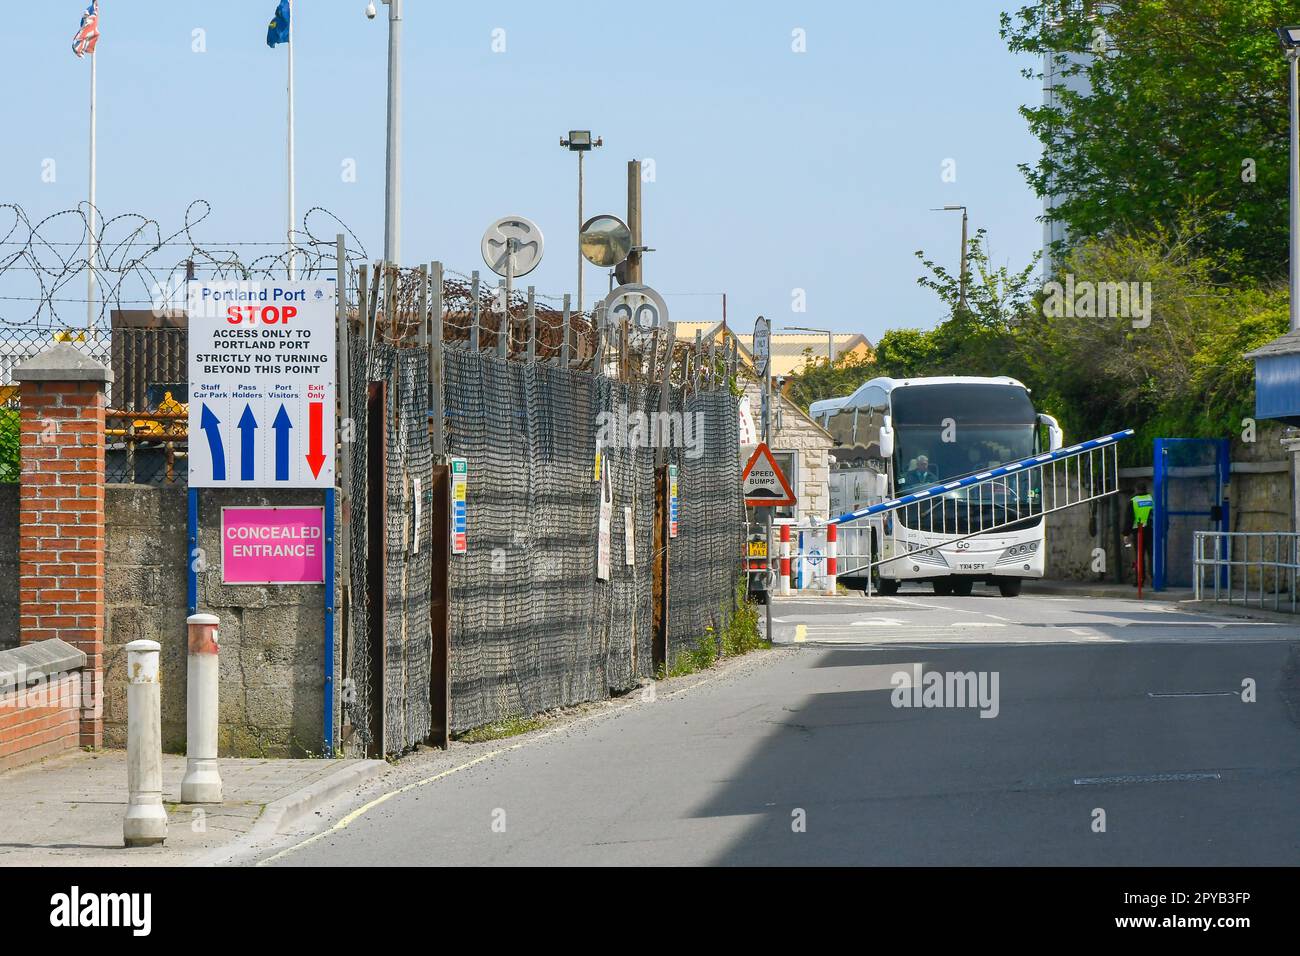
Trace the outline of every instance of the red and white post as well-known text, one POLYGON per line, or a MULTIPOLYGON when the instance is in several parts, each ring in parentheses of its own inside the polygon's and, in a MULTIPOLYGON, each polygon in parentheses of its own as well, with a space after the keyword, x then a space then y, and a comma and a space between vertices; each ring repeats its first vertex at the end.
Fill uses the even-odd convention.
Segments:
POLYGON ((826 572, 826 595, 835 596, 837 592, 837 532, 838 525, 830 522, 827 526, 826 539, 826 559, 827 563, 826 572))
POLYGON ((783 595, 788 595, 792 593, 791 578, 791 525, 784 522, 780 527, 780 562, 779 571, 778 594, 783 595))

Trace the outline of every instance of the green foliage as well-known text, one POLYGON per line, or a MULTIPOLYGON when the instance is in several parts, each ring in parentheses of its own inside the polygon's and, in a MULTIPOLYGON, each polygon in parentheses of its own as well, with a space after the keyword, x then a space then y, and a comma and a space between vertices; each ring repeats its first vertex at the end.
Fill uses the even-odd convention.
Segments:
POLYGON ((824 357, 810 362, 792 376, 787 387, 787 396, 806 409, 813 401, 847 394, 875 374, 875 365, 870 355, 848 354, 829 364, 824 357))
POLYGON ((20 465, 20 413, 15 409, 0 408, 0 483, 12 483, 18 480, 20 465))
POLYGON ((746 599, 746 583, 743 575, 737 586, 735 597, 735 610, 731 615, 727 626, 719 636, 711 626, 706 628, 706 633, 694 646, 679 653, 666 668, 661 668, 659 679, 684 676, 710 667, 721 658, 743 655, 755 650, 771 648, 771 644, 763 638, 759 629, 757 606, 746 599))
POLYGON ((1230 284, 1222 279, 1225 269, 1234 271, 1240 256, 1203 254, 1204 232, 1190 215, 1171 228, 1156 226, 1139 234, 1123 234, 1081 243, 1062 261, 1062 273, 1072 275, 1074 283, 1150 282, 1150 325, 1134 327, 1143 317, 1058 316, 1044 306, 1044 289, 1029 297, 1027 275, 1003 271, 998 281, 1009 294, 981 297, 968 292, 968 309, 959 307, 960 292, 947 275, 921 256, 932 274, 918 281, 937 292, 952 316, 933 330, 896 329, 881 336, 872 365, 859 369, 851 385, 833 394, 843 395, 875 374, 908 377, 949 374, 1012 375, 1031 387, 1037 407, 1060 418, 1070 440, 1089 438, 1130 426, 1137 431, 1136 439, 1120 446, 1125 463, 1148 463, 1154 437, 1222 437, 1233 434, 1253 411, 1253 363, 1242 355, 1288 330, 1286 288, 1239 278, 1230 284))
MULTIPOLYGON (((1045 147, 1038 163, 1020 167, 1039 197, 1059 196, 1052 217, 1065 223, 1072 242, 1174 225, 1190 209, 1198 222, 1195 251, 1202 254, 1235 253, 1246 276, 1269 281, 1285 275, 1287 262, 1288 70, 1273 29, 1296 21, 1300 10, 1293 0, 1114 0, 1105 4, 1037 0, 1001 17, 1001 34, 1012 53, 1031 54, 1040 65, 1044 55, 1069 51, 1092 54, 1057 63, 1058 85, 1050 101, 1020 108, 1032 132, 1045 147), (1083 94, 1064 88, 1063 82, 1086 88, 1083 94), (1086 74, 1087 85, 1070 79, 1072 74, 1086 74)), ((1023 71, 1027 78, 1042 79, 1037 67, 1023 71)))
POLYGON ((1216 280, 1222 259, 1199 253, 1201 234, 1187 229, 1176 231, 1156 227, 1144 233, 1082 243, 1065 259, 1062 270, 1081 282, 1141 281, 1150 283, 1150 326, 1134 328, 1134 318, 1053 317, 1040 310, 1017 328, 1009 346, 1025 369, 1022 378, 1035 389, 1037 403, 1059 417, 1072 438, 1087 438, 1123 427, 1135 427, 1138 439, 1120 447, 1129 462, 1147 462, 1153 437, 1223 437, 1239 430, 1241 419, 1253 413, 1253 364, 1242 355, 1287 330, 1287 298, 1285 289, 1253 284, 1224 285, 1216 280))
POLYGON ((499 720, 473 728, 455 737, 459 741, 472 744, 480 743, 517 736, 540 728, 545 725, 545 720, 538 717, 509 716, 499 720))

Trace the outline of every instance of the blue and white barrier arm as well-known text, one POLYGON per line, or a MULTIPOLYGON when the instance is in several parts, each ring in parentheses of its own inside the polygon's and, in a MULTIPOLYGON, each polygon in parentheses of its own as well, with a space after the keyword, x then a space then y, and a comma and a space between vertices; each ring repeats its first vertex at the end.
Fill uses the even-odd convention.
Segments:
POLYGON ((1065 448, 1009 463, 984 471, 958 478, 851 512, 846 513, 832 519, 831 523, 838 524, 870 516, 894 511, 907 505, 943 495, 948 492, 982 484, 1038 466, 1075 457, 1089 451, 1108 446, 1134 435, 1134 429, 1126 429, 1121 431, 1075 444, 1065 448))

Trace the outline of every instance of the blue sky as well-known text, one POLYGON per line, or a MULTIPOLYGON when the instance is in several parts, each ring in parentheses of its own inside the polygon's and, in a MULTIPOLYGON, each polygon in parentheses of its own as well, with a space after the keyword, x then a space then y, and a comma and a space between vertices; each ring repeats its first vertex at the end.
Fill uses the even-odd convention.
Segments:
MULTIPOLYGON (((955 268, 960 216, 929 211, 948 202, 969 205, 972 228, 988 228, 994 262, 1022 266, 1041 245, 1040 205, 1015 167, 1039 153, 1015 109, 1041 97, 997 36, 998 3, 987 0, 933 0, 929 3, 523 3, 477 4, 405 0, 403 259, 408 265, 439 258, 457 272, 480 268, 479 237, 493 218, 516 213, 538 221, 548 239, 545 261, 527 280, 548 296, 574 290, 576 266, 576 161, 558 142, 569 128, 590 128, 606 142, 586 163, 586 212, 625 213, 626 160, 654 159, 656 181, 645 184, 646 281, 662 291, 678 321, 719 317, 719 297, 684 294, 728 292, 728 320, 745 327, 761 312, 777 326, 803 325, 864 332, 873 340, 889 327, 931 327, 942 317, 937 298, 917 285, 919 248, 955 268), (806 30, 807 53, 791 51, 794 29, 806 30), (807 312, 792 312, 794 289, 805 289, 807 312), (941 179, 944 160, 956 160, 956 183, 941 179), (493 30, 504 29, 506 52, 492 52, 493 30)), ((103 0, 99 60, 99 207, 105 215, 139 212, 175 230, 190 200, 207 199, 214 214, 196 233, 208 241, 274 241, 284 232, 285 49, 268 50, 263 39, 276 0, 103 0), (194 30, 202 29, 207 52, 194 53, 194 30)), ((298 210, 323 205, 351 226, 374 258, 382 251, 387 23, 364 19, 364 0, 296 0, 298 210), (343 182, 343 162, 355 160, 356 182, 343 182)), ((86 192, 88 65, 69 51, 85 0, 6 3, 0 58, 8 82, 0 116, 7 139, 0 156, 0 202, 18 203, 34 218, 77 205, 86 192), (54 183, 41 181, 47 159, 56 160, 54 183)), ((604 271, 588 267, 587 298, 607 287, 604 271)), ((12 274, 0 277, 0 296, 17 294, 12 274)), ((0 301, 0 316, 22 318, 21 307, 0 301)))

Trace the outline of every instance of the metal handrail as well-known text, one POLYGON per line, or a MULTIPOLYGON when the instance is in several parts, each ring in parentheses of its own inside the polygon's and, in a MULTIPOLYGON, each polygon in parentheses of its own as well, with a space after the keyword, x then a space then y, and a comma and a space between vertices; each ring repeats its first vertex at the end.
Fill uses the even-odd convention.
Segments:
POLYGON ((1289 594, 1291 614, 1297 611, 1297 582, 1300 578, 1300 534, 1288 532, 1231 532, 1195 531, 1193 541, 1193 586, 1195 599, 1232 604, 1238 603, 1235 569, 1241 568, 1241 605, 1253 603, 1264 609, 1266 597, 1265 585, 1269 570, 1273 573, 1271 593, 1273 610, 1283 610, 1282 594, 1289 594), (1272 539, 1272 558, 1266 554, 1265 542, 1272 539), (1251 589, 1251 572, 1254 569, 1258 587, 1251 589), (1206 587, 1207 573, 1212 581, 1212 590, 1206 587))

